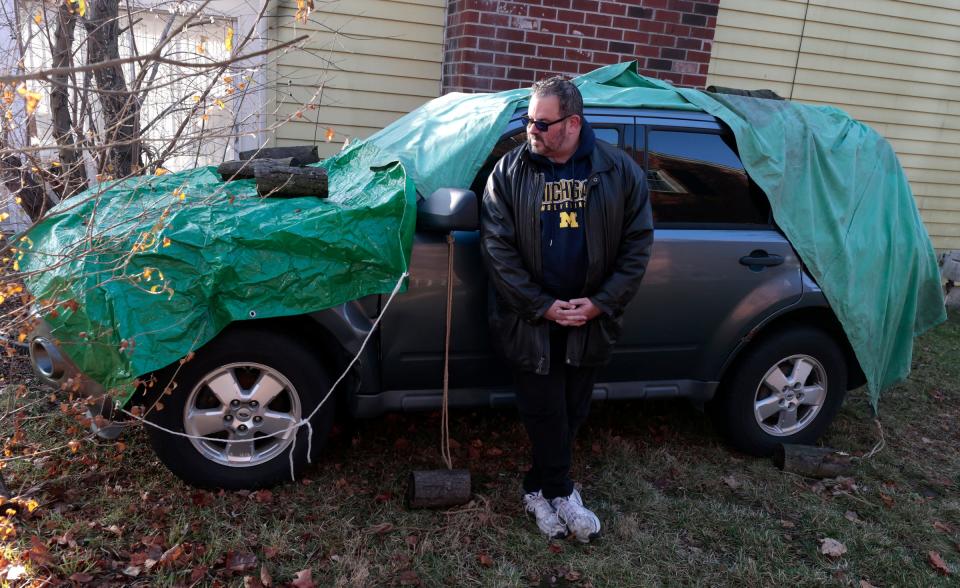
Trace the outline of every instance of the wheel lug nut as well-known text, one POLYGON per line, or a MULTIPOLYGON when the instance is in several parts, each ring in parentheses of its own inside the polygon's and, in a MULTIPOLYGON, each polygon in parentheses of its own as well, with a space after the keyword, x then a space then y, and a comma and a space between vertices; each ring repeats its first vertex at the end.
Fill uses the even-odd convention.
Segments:
POLYGON ((246 432, 247 430, 247 426, 245 425, 240 425, 237 429, 241 432, 246 432))
POLYGON ((254 423, 258 423, 262 422, 262 417, 260 416, 255 416, 253 419, 254 423))
POLYGON ((239 400, 235 399, 231 401, 231 406, 235 407, 239 406, 240 402, 239 400))
POLYGON ((228 414, 224 416, 224 420, 228 422, 230 422, 233 420, 233 416, 228 414))
POLYGON ((254 400, 250 402, 249 405, 252 408, 257 408, 259 404, 258 401, 254 400))

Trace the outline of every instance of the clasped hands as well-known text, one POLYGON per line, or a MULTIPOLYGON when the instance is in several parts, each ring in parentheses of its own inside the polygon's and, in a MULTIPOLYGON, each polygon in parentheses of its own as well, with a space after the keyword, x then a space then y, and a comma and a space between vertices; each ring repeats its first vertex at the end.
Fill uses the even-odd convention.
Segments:
POLYGON ((602 314, 601 310, 593 304, 589 298, 576 298, 569 301, 555 300, 548 310, 544 314, 545 318, 566 327, 578 327, 602 314))

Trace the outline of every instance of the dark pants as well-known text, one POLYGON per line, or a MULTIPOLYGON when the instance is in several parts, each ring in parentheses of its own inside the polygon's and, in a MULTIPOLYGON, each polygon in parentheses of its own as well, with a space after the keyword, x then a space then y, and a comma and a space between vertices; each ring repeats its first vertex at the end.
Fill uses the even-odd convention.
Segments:
POLYGON ((567 365, 565 359, 567 328, 553 328, 551 332, 550 374, 544 375, 519 371, 515 371, 515 386, 518 409, 532 444, 532 467, 525 476, 523 484, 525 493, 541 490, 547 499, 571 494, 575 486, 569 476, 574 440, 578 430, 588 416, 596 372, 596 368, 583 368, 567 365))

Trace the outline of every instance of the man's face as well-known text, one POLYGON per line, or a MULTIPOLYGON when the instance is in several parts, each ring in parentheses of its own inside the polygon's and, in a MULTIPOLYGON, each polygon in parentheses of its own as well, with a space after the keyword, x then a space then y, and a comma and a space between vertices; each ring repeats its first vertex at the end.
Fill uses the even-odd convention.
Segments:
MULTIPOLYGON (((527 126, 527 137, 530 148, 534 153, 551 159, 560 158, 564 160, 570 157, 575 150, 579 136, 580 128, 579 117, 573 116, 552 125, 545 131, 541 131, 532 124, 527 126)), ((542 97, 534 95, 530 101, 527 114, 531 121, 536 120, 551 123, 562 117, 558 96, 551 95, 542 97)))

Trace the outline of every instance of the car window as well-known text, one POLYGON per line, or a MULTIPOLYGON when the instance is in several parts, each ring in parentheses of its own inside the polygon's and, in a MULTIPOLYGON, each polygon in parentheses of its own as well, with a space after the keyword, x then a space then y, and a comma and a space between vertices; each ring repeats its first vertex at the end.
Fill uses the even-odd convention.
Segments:
POLYGON ((649 130, 647 144, 647 174, 655 224, 709 225, 726 224, 765 225, 769 223, 769 206, 763 193, 750 179, 731 144, 732 140, 720 134, 664 130, 649 130))
POLYGON ((598 139, 615 146, 621 146, 623 145, 621 130, 617 127, 604 127, 594 126, 593 128, 595 136, 598 139))

